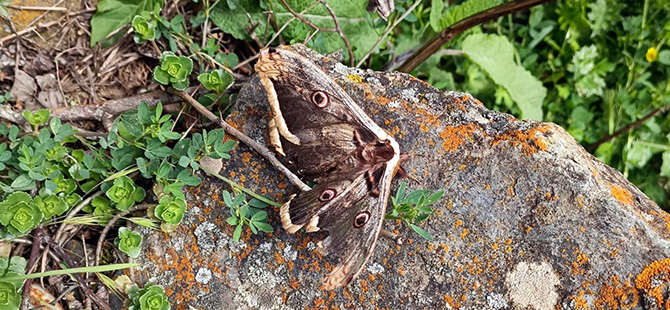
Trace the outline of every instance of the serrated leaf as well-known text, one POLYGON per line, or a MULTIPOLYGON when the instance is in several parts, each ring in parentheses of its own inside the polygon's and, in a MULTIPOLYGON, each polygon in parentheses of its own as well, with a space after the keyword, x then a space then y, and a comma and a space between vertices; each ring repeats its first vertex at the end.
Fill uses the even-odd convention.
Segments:
POLYGON ((506 37, 490 34, 474 34, 469 36, 463 41, 462 48, 472 61, 478 64, 491 78, 495 83, 505 88, 508 92, 510 96, 517 104, 521 112, 521 117, 527 119, 542 120, 542 103, 546 95, 547 91, 540 80, 533 76, 524 68, 514 62, 514 47, 506 37))

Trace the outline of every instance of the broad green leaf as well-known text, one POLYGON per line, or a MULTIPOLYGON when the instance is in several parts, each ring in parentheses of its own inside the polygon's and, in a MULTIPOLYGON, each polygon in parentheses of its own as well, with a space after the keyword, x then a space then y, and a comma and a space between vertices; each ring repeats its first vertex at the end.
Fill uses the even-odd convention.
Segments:
POLYGON ((670 177, 670 151, 665 151, 662 155, 662 164, 660 170, 660 176, 669 177, 670 177))
POLYGON ((103 40, 111 33, 115 30, 131 22, 132 18, 144 11, 152 11, 155 6, 162 6, 164 1, 158 0, 101 0, 97 6, 97 10, 90 23, 91 27, 90 43, 91 47, 103 40))
POLYGON ((501 0, 471 0, 461 3, 463 4, 449 6, 447 11, 441 19, 440 21, 439 28, 443 29, 448 27, 463 19, 475 14, 493 7, 501 3, 501 0))
POLYGON ((492 34, 474 34, 469 36, 463 41, 462 46, 463 51, 488 74, 495 83, 504 87, 509 93, 511 97, 517 104, 521 112, 521 117, 527 119, 542 120, 542 103, 546 95, 547 91, 540 80, 533 76, 521 66, 514 63, 514 48, 507 38, 492 34))
POLYGON ((432 0, 431 3, 431 9, 429 19, 430 24, 432 28, 435 32, 437 32, 441 31, 440 24, 440 20, 442 17, 442 12, 444 5, 444 4, 443 0, 432 0))

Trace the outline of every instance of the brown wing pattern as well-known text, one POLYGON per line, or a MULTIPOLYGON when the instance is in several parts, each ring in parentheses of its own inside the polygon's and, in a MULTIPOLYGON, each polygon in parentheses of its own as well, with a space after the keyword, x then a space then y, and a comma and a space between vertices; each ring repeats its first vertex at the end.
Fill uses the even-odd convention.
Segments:
POLYGON ((293 233, 303 227, 309 232, 325 229, 329 234, 322 244, 338 261, 338 265, 324 280, 324 286, 328 289, 346 285, 360 273, 373 251, 381 226, 393 176, 399 163, 399 146, 394 139, 372 121, 341 87, 312 62, 287 48, 269 48, 261 52, 256 68, 269 99, 273 118, 280 141, 273 141, 280 153, 284 152, 289 160, 294 162, 303 176, 317 180, 318 184, 312 189, 294 197, 282 206, 280 212, 282 223, 287 232, 293 233))

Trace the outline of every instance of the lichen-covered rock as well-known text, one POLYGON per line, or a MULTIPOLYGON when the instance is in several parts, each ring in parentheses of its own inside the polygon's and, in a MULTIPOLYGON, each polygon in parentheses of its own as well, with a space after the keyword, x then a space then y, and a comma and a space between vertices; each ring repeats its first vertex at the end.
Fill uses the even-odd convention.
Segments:
MULTIPOLYGON (((233 230, 225 221, 229 214, 219 192, 230 187, 212 178, 189 193, 189 208, 180 227, 170 236, 156 231, 147 236, 139 279, 163 284, 175 309, 497 309, 665 309, 669 308, 670 268, 670 217, 615 170, 595 159, 561 128, 553 124, 517 120, 509 115, 490 111, 468 94, 440 91, 406 74, 377 72, 349 68, 299 46, 293 46, 325 69, 379 125, 394 135, 405 154, 418 154, 402 165, 419 182, 409 181, 409 188, 447 191, 441 201, 435 204, 436 212, 422 227, 436 238, 430 243, 398 223, 387 220, 383 227, 406 237, 406 245, 400 246, 382 238, 364 272, 348 287, 331 292, 320 289, 320 280, 334 264, 314 248, 322 234, 285 234, 275 211, 268 209, 274 233, 255 235, 246 230, 240 243, 231 241, 233 230)), ((220 172, 250 189, 283 203, 296 190, 258 155, 242 144, 237 147, 220 172)), ((266 144, 268 112, 265 95, 256 78, 240 91, 235 113, 227 120, 256 140, 266 144)))

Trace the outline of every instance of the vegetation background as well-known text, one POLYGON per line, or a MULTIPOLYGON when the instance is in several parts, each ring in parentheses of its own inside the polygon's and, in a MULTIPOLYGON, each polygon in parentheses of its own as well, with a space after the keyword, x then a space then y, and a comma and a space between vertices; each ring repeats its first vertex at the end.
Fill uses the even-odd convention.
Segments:
MULTIPOLYGON (((440 89, 471 93, 489 108, 523 118, 559 124, 596 157, 615 168, 667 211, 670 207, 670 121, 667 116, 670 96, 670 1, 564 0, 397 0, 395 9, 386 20, 365 10, 368 0, 181 0, 102 0, 85 4, 79 12, 66 8, 45 10, 64 15, 55 20, 18 30, 9 10, 36 10, 0 0, 0 15, 12 31, 0 40, 0 63, 14 63, 0 68, 0 115, 6 122, 0 123, 0 236, 16 245, 10 249, 0 246, 1 262, 5 271, 0 287, 11 295, 0 304, 14 310, 29 295, 31 271, 41 255, 39 244, 50 247, 59 259, 41 263, 56 270, 64 260, 70 268, 83 265, 84 255, 75 260, 59 247, 76 235, 96 249, 93 265, 112 263, 140 255, 142 235, 130 229, 110 230, 120 221, 170 232, 181 222, 187 207, 182 188, 200 184, 200 161, 204 156, 226 159, 234 146, 222 129, 204 128, 197 112, 185 108, 169 109, 175 102, 165 91, 167 85, 176 90, 194 90, 198 102, 217 114, 210 122, 229 113, 235 100, 235 91, 250 78, 257 53, 264 46, 301 43, 324 54, 339 53, 344 64, 377 70, 399 70, 408 72, 440 89), (53 85, 44 109, 13 118, 8 110, 24 110, 28 105, 15 86, 50 75, 53 85), (110 121, 91 114, 72 118, 80 108, 103 102, 118 108, 110 121), (122 105, 125 98, 150 90, 164 103, 122 105), (516 3, 527 8, 513 14, 494 15, 497 9, 516 3), (41 29, 52 31, 40 38, 54 46, 44 47, 28 38, 41 29), (472 21, 471 26, 460 28, 450 40, 438 41, 465 21, 472 21), (428 42, 440 42, 437 51, 426 48, 428 42), (69 108, 71 114, 62 114, 62 106, 69 108), (117 249, 102 254, 113 243, 117 249), (54 113, 72 120, 62 122, 54 113)), ((236 227, 233 237, 237 241, 245 228, 255 233, 273 231, 264 208, 277 203, 226 180, 233 190, 222 194, 231 214, 226 223, 236 227)), ((433 211, 427 206, 439 200, 443 194, 419 190, 406 194, 404 183, 393 198, 388 218, 399 219, 427 240, 432 237, 417 225, 433 211)), ((126 306, 148 309, 139 299, 157 298, 161 309, 169 306, 162 287, 153 284, 140 289, 117 277, 116 282, 98 273, 97 281, 127 294, 126 306)), ((109 307, 89 290, 82 293, 104 310, 109 307)))

